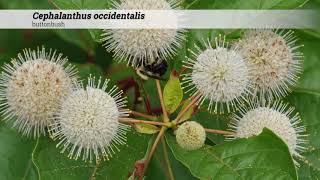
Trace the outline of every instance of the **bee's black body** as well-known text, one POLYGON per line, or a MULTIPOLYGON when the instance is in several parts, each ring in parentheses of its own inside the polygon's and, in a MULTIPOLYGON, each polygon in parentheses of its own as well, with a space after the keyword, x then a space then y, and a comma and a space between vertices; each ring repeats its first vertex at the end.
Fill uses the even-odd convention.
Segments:
POLYGON ((147 64, 141 66, 137 68, 137 72, 143 79, 147 79, 148 78, 141 76, 143 75, 149 77, 151 77, 157 79, 161 79, 161 78, 166 72, 168 68, 168 65, 166 61, 165 60, 157 59, 154 62, 147 64))

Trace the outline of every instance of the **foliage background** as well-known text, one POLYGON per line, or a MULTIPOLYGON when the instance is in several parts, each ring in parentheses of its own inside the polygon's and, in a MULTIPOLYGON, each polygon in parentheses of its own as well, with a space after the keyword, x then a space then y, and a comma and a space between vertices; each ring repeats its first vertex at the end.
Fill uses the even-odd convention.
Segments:
MULTIPOLYGON (((166 134, 167 143, 162 142, 150 164, 147 174, 146 179, 158 180, 169 179, 167 165, 163 157, 164 153, 168 155, 174 174, 175 179, 182 179, 187 180, 200 179, 298 179, 320 179, 320 113, 319 109, 320 105, 320 32, 311 30, 297 30, 296 33, 304 47, 303 51, 305 55, 304 72, 296 89, 285 100, 296 107, 301 114, 303 122, 307 127, 311 144, 309 150, 304 154, 309 162, 302 163, 297 173, 288 154, 288 150, 281 140, 267 130, 261 135, 245 141, 241 140, 230 143, 224 143, 222 136, 209 134, 207 140, 208 146, 198 151, 186 152, 179 148, 170 133, 166 134), (267 148, 271 152, 264 152, 267 148), (251 149, 247 146, 256 147, 251 149)), ((22 137, 14 130, 8 128, 4 123, 0 121, 0 179, 24 179, 33 180, 38 179, 51 180, 62 179, 66 180, 81 179, 127 179, 129 173, 134 171, 135 162, 145 156, 149 142, 154 136, 138 134, 133 130, 129 133, 128 146, 121 147, 121 152, 116 154, 111 161, 106 162, 96 165, 68 159, 66 154, 60 154, 53 141, 46 137, 34 140, 22 137)), ((160 112, 160 107, 154 81, 150 80, 145 82, 139 80, 132 69, 112 61, 112 54, 106 52, 99 42, 99 30, 0 30, 0 64, 8 62, 25 48, 35 48, 43 45, 47 48, 55 49, 69 57, 70 61, 78 66, 81 78, 85 78, 90 74, 110 78, 113 84, 117 84, 126 91, 129 101, 129 107, 142 111, 147 111, 143 102, 137 100, 137 94, 150 98, 151 111, 156 114, 160 112)), ((182 4, 185 9, 275 9, 318 8, 320 4, 319 0, 310 1, 302 0, 185 0, 182 4)), ((110 1, 96 0, 0 0, 0 9, 103 9, 108 7, 110 1)), ((227 34, 230 40, 240 37, 241 30, 189 30, 186 34, 187 40, 177 55, 170 63, 170 69, 180 69, 182 59, 189 53, 185 49, 192 48, 194 43, 199 43, 202 39, 213 38, 220 33, 227 34)), ((228 117, 210 115, 205 109, 201 109, 192 119, 201 122, 206 128, 225 129, 228 122, 228 117)))

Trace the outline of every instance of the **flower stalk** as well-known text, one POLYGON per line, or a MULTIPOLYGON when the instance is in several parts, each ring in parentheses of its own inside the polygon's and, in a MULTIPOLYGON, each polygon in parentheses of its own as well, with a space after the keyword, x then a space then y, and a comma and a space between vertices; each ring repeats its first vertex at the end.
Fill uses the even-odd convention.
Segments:
POLYGON ((155 80, 156 82, 157 89, 160 101, 163 114, 163 120, 164 122, 168 122, 170 121, 168 115, 168 114, 165 107, 164 102, 163 93, 161 87, 160 82, 159 80, 155 80))
POLYGON ((160 126, 169 126, 166 123, 154 121, 149 121, 139 120, 131 118, 119 118, 119 120, 118 121, 122 123, 137 124, 148 124, 160 126))
POLYGON ((156 119, 157 121, 157 117, 155 116, 150 115, 135 111, 131 110, 129 110, 129 114, 134 115, 132 116, 137 116, 145 118, 149 120, 155 121, 156 119))
POLYGON ((143 180, 144 175, 152 158, 153 155, 158 145, 164 134, 167 129, 168 128, 164 126, 160 129, 160 133, 159 131, 158 135, 155 140, 150 150, 146 160, 145 161, 144 169, 142 175, 141 173, 141 177, 139 177, 139 180, 143 180))
POLYGON ((213 129, 209 129, 205 128, 205 132, 210 133, 219 134, 224 135, 228 135, 226 136, 230 135, 234 135, 234 133, 229 131, 219 130, 213 129))
POLYGON ((175 124, 182 123, 180 122, 179 122, 184 114, 195 104, 196 104, 201 97, 201 95, 202 94, 198 93, 196 94, 192 97, 190 98, 192 99, 190 103, 187 107, 180 111, 178 115, 175 120, 174 119, 175 124))

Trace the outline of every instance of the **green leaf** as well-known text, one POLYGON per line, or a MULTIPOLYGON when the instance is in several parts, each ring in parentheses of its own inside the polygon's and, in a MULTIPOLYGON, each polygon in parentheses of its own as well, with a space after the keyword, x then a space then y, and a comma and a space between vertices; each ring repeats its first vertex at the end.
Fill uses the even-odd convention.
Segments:
POLYGON ((0 4, 4 7, 1 8, 6 9, 49 9, 49 5, 47 1, 29 0, 9 0, 11 1, 4 0, 0 0, 0 4))
POLYGON ((300 115, 304 125, 306 126, 307 132, 309 135, 308 137, 312 146, 318 148, 320 148, 320 141, 319 137, 320 131, 320 113, 319 109, 320 103, 320 92, 319 94, 304 92, 293 92, 288 98, 289 102, 294 106, 299 113, 300 115))
MULTIPOLYGON (((227 129, 229 120, 230 119, 228 115, 222 115, 212 114, 204 107, 205 108, 201 108, 193 117, 192 115, 192 120, 199 122, 202 125, 206 128, 213 129, 227 129)), ((208 133, 210 134, 207 134, 207 138, 214 143, 217 144, 223 143, 225 139, 226 138, 222 135, 212 133, 208 133)))
POLYGON ((166 109, 169 113, 172 113, 178 108, 183 97, 183 92, 181 87, 179 78, 177 72, 174 70, 173 70, 170 75, 170 77, 166 85, 165 85, 163 94, 164 98, 164 102, 166 109))
POLYGON ((72 160, 67 157, 68 152, 61 154, 60 150, 55 147, 57 142, 53 142, 53 141, 47 138, 41 138, 38 143, 35 151, 34 156, 35 163, 39 169, 39 174, 41 179, 50 180, 63 179, 72 180, 87 179, 95 177, 97 179, 125 179, 129 176, 127 175, 134 170, 134 165, 135 161, 140 159, 144 157, 145 151, 147 148, 148 140, 151 136, 139 134, 131 130, 128 134, 128 140, 127 145, 123 146, 119 146, 120 152, 118 152, 108 161, 101 162, 97 165, 94 163, 87 163, 83 161, 79 160, 72 160))
POLYGON ((102 42, 101 38, 102 40, 101 35, 103 32, 101 29, 88 29, 89 32, 91 37, 94 41, 98 43, 102 43, 103 41, 102 42))
POLYGON ((307 36, 309 35, 303 33, 297 37, 304 38, 299 42, 305 45, 302 49, 303 53, 304 53, 303 72, 299 81, 298 88, 298 90, 314 92, 320 93, 320 82, 318 78, 320 77, 320 70, 319 72, 320 63, 319 59, 320 55, 320 51, 318 50, 320 45, 320 41, 311 36, 307 36))
POLYGON ((320 84, 318 79, 320 76, 319 69, 320 65, 319 60, 320 54, 318 48, 320 44, 319 39, 315 39, 315 36, 309 33, 304 32, 297 36, 301 39, 301 43, 305 45, 302 49, 304 56, 304 70, 299 81, 298 87, 295 90, 287 99, 296 109, 300 114, 303 123, 306 127, 309 142, 308 149, 303 155, 306 159, 298 162, 302 165, 299 169, 299 175, 300 179, 320 179, 320 165, 319 161, 320 157, 320 141, 319 137, 320 131, 320 114, 319 110, 320 102, 320 84))
POLYGON ((108 2, 105 0, 71 0, 67 1, 63 0, 51 0, 53 5, 62 9, 106 9, 108 6, 108 2))
POLYGON ((221 0, 217 0, 214 6, 215 8, 222 9, 290 9, 300 7, 301 7, 309 0, 231 0, 227 1, 221 0))
POLYGON ((246 139, 240 139, 236 140, 212 147, 210 146, 205 146, 199 150, 191 151, 187 151, 181 148, 176 142, 174 136, 170 135, 167 136, 167 141, 175 157, 186 166, 188 167, 192 174, 200 179, 268 179, 272 180, 277 179, 298 179, 293 161, 288 149, 285 143, 268 129, 264 129, 262 133, 258 136, 254 136, 246 139))
POLYGON ((299 179, 302 180, 319 179, 320 177, 320 161, 319 163, 320 155, 320 149, 309 149, 309 151, 303 154, 306 159, 301 162, 300 163, 300 167, 298 172, 299 176, 299 179))
POLYGON ((188 2, 184 4, 184 7, 188 9, 290 9, 300 7, 302 7, 309 0, 227 0, 229 1, 221 0, 208 0, 204 1, 198 0, 188 0, 188 2))
POLYGON ((320 179, 320 141, 319 137, 320 131, 320 113, 319 109, 320 105, 320 94, 311 93, 305 92, 295 92, 288 97, 289 102, 293 105, 300 114, 302 120, 304 125, 306 126, 309 142, 308 150, 302 155, 305 156, 306 160, 298 162, 302 165, 299 170, 299 175, 300 179, 320 179))
POLYGON ((88 179, 91 175, 95 166, 92 164, 83 162, 79 160, 77 161, 68 158, 66 153, 62 154, 59 149, 56 148, 56 142, 54 142, 50 139, 45 137, 39 139, 34 153, 34 161, 39 171, 39 178, 49 180, 62 179, 75 180, 80 178, 84 178, 88 179))
POLYGON ((89 54, 93 55, 94 53, 94 43, 91 38, 91 36, 89 32, 85 30, 70 30, 62 29, 64 30, 57 29, 55 30, 53 30, 60 38, 70 43, 74 44, 82 49, 89 54))
POLYGON ((128 175, 129 172, 133 172, 134 168, 134 165, 136 161, 142 159, 145 155, 148 145, 149 140, 152 136, 148 135, 145 135, 137 133, 132 130, 133 131, 128 134, 128 141, 127 146, 120 147, 120 152, 115 155, 112 160, 103 164, 103 166, 96 173, 100 175, 100 179, 125 179, 129 176, 128 175))
POLYGON ((319 30, 309 29, 302 29, 304 30, 299 30, 301 31, 316 38, 320 39, 320 31, 319 30))
POLYGON ((156 126, 149 124, 135 124, 134 127, 137 132, 144 134, 154 134, 158 132, 159 130, 160 129, 156 126))
MULTIPOLYGON (((73 40, 75 44, 76 44, 83 48, 87 48, 90 47, 89 51, 90 50, 92 50, 94 46, 94 42, 100 42, 101 37, 100 39, 101 30, 95 29, 90 29, 86 30, 60 30, 56 31, 62 38, 68 41, 73 40), (72 35, 69 37, 66 35, 67 34, 72 35), (71 38, 75 36, 78 36, 75 38, 71 38)), ((52 0, 50 1, 53 7, 60 9, 107 9, 109 5, 108 1, 104 0, 71 0, 67 1, 63 0, 52 0)))
POLYGON ((13 180, 24 179, 28 179, 32 180, 37 179, 37 172, 35 167, 32 161, 32 153, 35 143, 35 141, 22 136, 17 132, 4 125, 1 121, 0 128, 0 179, 8 179, 13 180))

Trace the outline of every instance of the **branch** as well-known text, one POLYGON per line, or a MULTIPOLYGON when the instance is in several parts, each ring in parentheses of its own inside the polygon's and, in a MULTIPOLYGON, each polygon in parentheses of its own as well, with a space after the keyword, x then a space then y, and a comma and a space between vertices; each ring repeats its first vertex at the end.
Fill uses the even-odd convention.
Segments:
POLYGON ((187 107, 186 107, 182 110, 181 110, 175 120, 174 120, 176 124, 178 124, 183 115, 195 104, 196 104, 199 99, 201 98, 201 94, 200 93, 196 93, 198 94, 195 94, 192 98, 191 102, 189 103, 187 107))
POLYGON ((154 121, 149 121, 139 120, 131 118, 119 118, 119 120, 118 121, 122 123, 132 123, 130 124, 134 123, 133 124, 137 123, 144 124, 148 124, 162 126, 168 126, 168 124, 166 123, 154 121))
POLYGON ((219 134, 224 135, 233 135, 236 133, 233 132, 220 130, 212 129, 206 129, 205 127, 205 131, 209 133, 219 134))
POLYGON ((140 94, 144 95, 143 97, 146 109, 148 113, 148 114, 152 114, 151 104, 150 103, 149 96, 145 89, 143 79, 139 78, 138 79, 135 71, 136 70, 132 70, 134 71, 134 77, 140 88, 139 87, 140 94))
POLYGON ((164 133, 167 129, 167 127, 163 126, 158 134, 158 135, 155 140, 150 150, 146 160, 145 161, 144 169, 143 172, 140 177, 139 180, 143 180, 144 175, 147 169, 153 155, 156 149, 156 148, 158 145, 164 134, 164 133))
POLYGON ((162 144, 164 156, 164 160, 165 160, 167 167, 170 180, 175 180, 171 166, 170 161, 168 155, 167 148, 165 143, 166 143, 163 137, 162 138, 162 144))
POLYGON ((149 120, 155 121, 157 118, 158 117, 154 116, 138 112, 131 110, 129 110, 129 114, 136 116, 139 116, 145 118, 149 120))
POLYGON ((89 179, 90 180, 95 180, 96 179, 96 175, 99 167, 100 167, 101 163, 100 159, 98 162, 97 160, 96 166, 95 166, 92 174, 89 179))
POLYGON ((156 80, 156 84, 159 97, 160 101, 163 114, 163 120, 164 122, 168 122, 170 121, 168 115, 168 114, 165 107, 164 102, 163 95, 161 87, 160 82, 157 78, 156 80))

